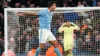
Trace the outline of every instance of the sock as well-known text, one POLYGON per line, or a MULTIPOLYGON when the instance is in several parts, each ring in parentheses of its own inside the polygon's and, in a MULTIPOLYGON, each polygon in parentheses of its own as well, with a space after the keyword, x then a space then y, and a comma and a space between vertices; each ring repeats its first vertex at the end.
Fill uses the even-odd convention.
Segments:
POLYGON ((54 48, 55 52, 57 56, 61 56, 61 54, 58 48, 54 48))
POLYGON ((34 56, 38 56, 41 51, 42 50, 38 47, 34 55, 34 56))
POLYGON ((71 54, 67 54, 66 56, 73 56, 72 52, 71 54))

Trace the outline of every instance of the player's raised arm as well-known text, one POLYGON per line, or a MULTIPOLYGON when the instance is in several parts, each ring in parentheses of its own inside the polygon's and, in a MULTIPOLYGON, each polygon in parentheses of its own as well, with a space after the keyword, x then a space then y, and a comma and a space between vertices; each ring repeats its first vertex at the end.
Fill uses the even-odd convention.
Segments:
POLYGON ((35 12, 24 12, 24 14, 28 15, 32 15, 37 16, 37 13, 35 12))
POLYGON ((36 16, 39 15, 35 12, 18 12, 17 15, 20 16, 28 15, 32 15, 36 16))
POLYGON ((64 31, 64 27, 66 24, 67 23, 63 23, 58 30, 59 33, 62 33, 64 31))
POLYGON ((76 30, 80 30, 80 27, 77 27, 79 26, 72 22, 69 23, 71 24, 75 27, 72 27, 76 30))

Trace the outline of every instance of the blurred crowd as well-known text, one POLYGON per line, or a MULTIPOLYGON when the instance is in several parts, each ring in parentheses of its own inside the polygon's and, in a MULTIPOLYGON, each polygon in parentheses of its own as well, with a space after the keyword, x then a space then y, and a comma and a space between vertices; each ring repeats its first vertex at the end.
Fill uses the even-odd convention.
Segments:
MULTIPOLYGON (((63 53, 63 34, 58 33, 58 29, 64 22, 64 21, 68 20, 77 24, 81 29, 80 31, 75 31, 74 34, 74 41, 75 39, 74 43, 75 45, 73 53, 76 55, 81 54, 100 54, 100 28, 99 30, 100 26, 100 21, 99 17, 100 19, 99 13, 100 15, 100 10, 94 10, 92 11, 87 11, 83 13, 84 12, 80 12, 64 13, 55 13, 53 16, 52 24, 51 29, 53 34, 54 34, 58 41, 60 45, 59 48, 62 53, 63 53)), ((28 15, 22 16, 18 18, 11 12, 8 12, 9 16, 8 14, 8 25, 9 35, 8 33, 9 39, 9 50, 10 50, 14 51, 17 56, 21 56, 20 55, 24 56, 29 55, 29 56, 33 55, 33 53, 37 50, 35 49, 39 46, 38 31, 38 19, 40 19, 36 16, 28 15)), ((46 48, 45 46, 44 50, 40 53, 47 56, 51 56, 50 54, 54 55, 55 56, 55 54, 50 52, 54 52, 54 51, 53 47, 54 48, 50 43, 46 43, 46 48)))
MULTIPOLYGON (((0 56, 4 50, 4 17, 2 12, 0 12, 0 56)), ((2 11, 3 11, 3 10, 2 9, 2 11)))
POLYGON ((5 5, 9 7, 16 8, 22 8, 31 7, 29 8, 38 7, 47 7, 48 6, 48 2, 51 1, 56 1, 57 6, 60 7, 81 7, 79 6, 84 7, 89 7, 100 6, 100 0, 7 0, 4 2, 4 6, 5 5))
MULTIPOLYGON (((75 13, 70 13, 76 17, 78 18, 70 21, 72 21, 76 23, 81 29, 81 31, 77 32, 75 32, 75 44, 76 44, 74 49, 79 52, 76 52, 78 53, 74 52, 75 54, 80 53, 93 53, 91 52, 96 53, 100 53, 100 28, 99 30, 100 26, 100 21, 99 17, 100 19, 99 12, 97 11, 92 11, 88 13, 90 15, 87 17, 80 16, 75 13)), ((16 22, 18 23, 18 19, 14 20, 10 20, 15 18, 15 17, 13 18, 10 14, 10 16, 8 16, 9 20, 9 24, 10 27, 8 27, 8 28, 10 32, 9 37, 10 35, 9 43, 10 41, 9 46, 11 50, 16 51, 15 53, 21 53, 21 52, 23 53, 31 50, 32 49, 36 49, 38 46, 38 22, 37 24, 38 19, 37 17, 31 16, 30 15, 29 19, 21 17, 20 16, 21 20, 20 18, 19 23, 20 24, 16 24, 16 22), (14 27, 13 28, 11 24, 10 26, 10 24, 14 23, 13 26, 16 26, 14 27), (35 18, 35 20, 31 18, 35 18)), ((2 0, 0 0, 0 56, 4 50, 4 21, 4 8, 31 8, 42 7, 46 7, 48 6, 48 2, 51 1, 56 1, 57 7, 99 7, 100 5, 100 0, 5 0, 3 3, 2 0)), ((57 33, 57 31, 60 26, 66 19, 67 18, 71 19, 72 18, 68 17, 66 13, 64 18, 63 15, 65 14, 56 14, 52 16, 54 17, 52 18, 56 18, 57 19, 53 19, 52 27, 52 31, 53 33, 57 38, 57 39, 61 45, 63 45, 62 36, 62 34, 57 33), (58 16, 60 17, 57 17, 58 16)), ((51 44, 46 44, 46 47, 50 47, 49 45, 51 44)), ((44 52, 48 49, 46 48, 45 48, 44 52)), ((42 54, 44 54, 43 52, 42 54)))

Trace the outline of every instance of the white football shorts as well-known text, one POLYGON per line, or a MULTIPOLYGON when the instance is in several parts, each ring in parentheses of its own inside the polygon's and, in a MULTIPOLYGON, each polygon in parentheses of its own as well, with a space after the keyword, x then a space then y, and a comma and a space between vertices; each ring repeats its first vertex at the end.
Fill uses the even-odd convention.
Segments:
POLYGON ((43 29, 39 29, 39 43, 47 43, 45 42, 56 40, 55 36, 54 36, 50 30, 43 29))

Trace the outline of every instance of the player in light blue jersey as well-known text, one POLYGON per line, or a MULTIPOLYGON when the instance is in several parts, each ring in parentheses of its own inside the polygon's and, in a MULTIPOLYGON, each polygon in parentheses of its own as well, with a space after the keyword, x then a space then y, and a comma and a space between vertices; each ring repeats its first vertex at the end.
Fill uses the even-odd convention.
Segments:
POLYGON ((50 9, 45 9, 41 11, 40 11, 37 13, 39 17, 39 25, 40 25, 39 29, 43 29, 50 30, 51 26, 52 16, 53 13, 50 11, 48 10, 50 9))
POLYGON ((48 41, 50 41, 51 45, 52 43, 55 48, 54 49, 57 56, 62 56, 58 48, 58 44, 59 45, 54 35, 52 34, 51 29, 52 13, 53 14, 52 12, 56 9, 56 3, 51 1, 48 3, 48 8, 40 11, 37 13, 29 12, 25 12, 21 14, 17 14, 20 16, 27 14, 33 15, 37 15, 39 18, 39 47, 37 49, 35 54, 34 55, 34 56, 38 56, 41 51, 45 46, 45 43, 48 41))

